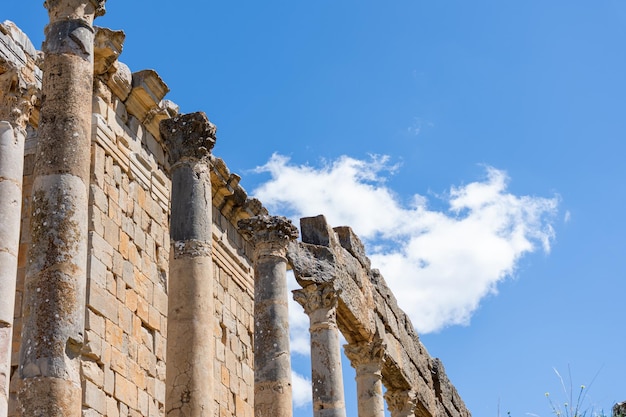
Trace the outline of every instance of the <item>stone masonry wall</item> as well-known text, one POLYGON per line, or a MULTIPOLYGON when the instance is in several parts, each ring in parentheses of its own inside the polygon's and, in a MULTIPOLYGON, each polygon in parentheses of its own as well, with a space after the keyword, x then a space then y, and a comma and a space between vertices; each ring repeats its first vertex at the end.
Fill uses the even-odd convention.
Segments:
MULTIPOLYGON (((96 35, 96 75, 94 86, 89 204, 89 234, 86 342, 82 356, 83 416, 163 416, 165 400, 165 347, 167 331, 167 289, 169 254, 169 202, 170 190, 169 169, 158 131, 159 121, 177 114, 177 106, 162 99, 169 89, 154 71, 146 70, 132 74, 127 66, 117 60, 124 38, 123 33, 100 28, 96 35)), ((216 299, 215 359, 216 407, 220 416, 253 417, 253 381, 252 344, 253 322, 253 276, 249 259, 250 249, 237 233, 234 223, 264 210, 256 200, 249 200, 238 183, 239 177, 229 172, 222 160, 213 157, 214 227, 214 292, 216 299)), ((19 356, 24 275, 28 260, 30 205, 33 164, 37 143, 35 111, 26 142, 22 216, 13 342, 10 415, 16 415, 17 368, 19 356)))

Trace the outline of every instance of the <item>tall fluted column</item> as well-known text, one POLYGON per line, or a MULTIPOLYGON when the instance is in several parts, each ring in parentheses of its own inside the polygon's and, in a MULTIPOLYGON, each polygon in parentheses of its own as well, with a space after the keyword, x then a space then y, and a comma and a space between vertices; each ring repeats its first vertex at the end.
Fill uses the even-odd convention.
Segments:
POLYGON ((208 120, 204 113, 192 113, 165 120, 160 123, 160 132, 168 151, 172 178, 170 235, 171 245, 168 286, 168 307, 166 381, 166 417, 213 417, 214 401, 214 355, 213 314, 214 309, 213 290, 212 241, 212 201, 210 171, 210 152, 214 145, 216 128, 208 120))
POLYGON ((311 352, 311 362, 314 417, 346 417, 341 359, 341 348, 339 338, 339 333, 336 320, 336 313, 338 301, 338 294, 330 283, 311 284, 302 289, 293 291, 295 300, 302 305, 310 320, 311 352))
POLYGON ((25 131, 32 106, 34 94, 34 85, 25 80, 18 69, 11 69, 0 76, 0 244, 0 417, 6 417, 8 413, 8 401, 10 377, 14 309, 21 216, 22 198, 22 189, 25 131))
POLYGON ((382 380, 382 368, 384 356, 384 345, 381 340, 371 342, 362 342, 344 346, 345 355, 350 359, 352 366, 356 369, 356 374, 358 405, 358 417, 384 417, 384 406, 385 402, 383 397, 382 380))
POLYGON ((255 417, 292 417, 292 394, 289 334, 288 295, 286 276, 287 263, 286 252, 288 243, 298 237, 298 230, 290 221, 283 217, 271 216, 257 216, 247 219, 240 220, 238 224, 240 230, 254 245, 255 300, 254 309, 255 324, 254 331, 254 357, 255 371, 254 403, 255 417))
POLYGON ((387 390, 384 396, 387 403, 388 409, 391 413, 391 417, 414 417, 416 408, 416 395, 414 391, 410 390, 393 390, 387 390))
POLYGON ((18 394, 20 414, 27 416, 81 416, 80 352, 84 341, 84 328, 88 230, 88 188, 89 182, 93 69, 94 17, 104 14, 105 0, 49 0, 45 2, 50 21, 45 31, 42 98, 32 192, 31 243, 25 281, 24 316, 19 372, 22 381, 18 394))

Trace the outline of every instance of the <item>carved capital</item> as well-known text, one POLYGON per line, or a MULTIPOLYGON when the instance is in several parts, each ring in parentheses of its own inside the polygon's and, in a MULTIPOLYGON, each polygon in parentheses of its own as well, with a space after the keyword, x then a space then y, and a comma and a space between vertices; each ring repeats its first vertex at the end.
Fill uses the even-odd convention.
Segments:
POLYGON ((332 283, 326 283, 322 284, 311 284, 299 290, 294 290, 293 293, 294 300, 303 306, 305 313, 309 316, 320 310, 336 310, 340 291, 334 289, 332 283))
POLYGON ((354 367, 361 365, 373 364, 382 365, 384 357, 386 345, 382 340, 376 340, 371 342, 362 342, 344 345, 344 352, 354 367))
POLYGON ((297 239, 298 235, 298 230, 289 219, 282 216, 259 215, 248 218, 239 220, 237 224, 242 235, 255 246, 269 244, 276 247, 276 249, 284 251, 290 241, 297 239))
POLYGON ((94 7, 95 11, 95 15, 96 17, 103 16, 106 12, 105 6, 106 0, 91 0, 91 2, 94 7))
POLYGON ((44 6, 48 11, 51 21, 66 19, 77 19, 91 21, 96 17, 103 16, 106 11, 105 6, 106 0, 44 0, 44 6))
POLYGON ((25 129, 29 119, 37 97, 36 83, 27 81, 22 75, 21 71, 10 67, 8 70, 0 75, 0 120, 9 121, 14 127, 25 129))
POLYGON ((172 167, 180 162, 189 161, 193 161, 209 163, 210 153, 216 141, 216 127, 211 123, 203 112, 197 112, 195 113, 185 114, 161 121, 160 126, 160 132, 168 151, 170 164, 172 167))
POLYGON ((415 411, 417 401, 416 400, 416 393, 412 390, 387 390, 384 395, 387 406, 393 417, 404 417, 413 416, 415 411))

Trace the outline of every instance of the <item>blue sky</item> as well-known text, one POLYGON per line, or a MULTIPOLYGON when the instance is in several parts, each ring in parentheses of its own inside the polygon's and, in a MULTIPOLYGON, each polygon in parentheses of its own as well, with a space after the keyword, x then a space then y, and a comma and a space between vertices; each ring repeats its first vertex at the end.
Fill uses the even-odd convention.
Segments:
MULTIPOLYGON (((108 14, 95 24, 125 31, 127 38, 121 59, 134 71, 155 68, 172 90, 168 97, 186 112, 204 110, 219 129, 215 153, 243 177, 242 186, 265 201, 277 215, 316 215, 322 209, 334 226, 346 220, 367 242, 370 255, 389 282, 410 289, 406 308, 411 315, 430 354, 441 358, 450 377, 474 416, 501 416, 550 415, 545 391, 558 402, 566 401, 553 367, 566 379, 569 365, 575 392, 582 383, 588 386, 585 405, 598 411, 626 398, 624 346, 626 259, 625 181, 626 93, 626 3, 619 0, 438 1, 402 0, 384 3, 366 0, 300 2, 107 1, 108 14), (287 180, 299 177, 300 188, 287 180)), ((39 47, 47 17, 39 2, 3 1, 0 19, 14 20, 39 47)), ((350 417, 356 416, 355 388, 347 368, 346 391, 350 417)), ((294 368, 306 376, 307 356, 295 353, 294 368)), ((306 406, 295 415, 308 415, 306 406)), ((297 329, 303 318, 294 317, 297 329)))

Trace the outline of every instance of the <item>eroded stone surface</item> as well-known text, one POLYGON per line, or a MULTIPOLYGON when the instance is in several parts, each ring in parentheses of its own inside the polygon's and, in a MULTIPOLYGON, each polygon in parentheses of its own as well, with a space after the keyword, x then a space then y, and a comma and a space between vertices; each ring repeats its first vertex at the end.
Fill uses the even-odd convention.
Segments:
POLYGON ((287 218, 274 216, 255 216, 238 222, 240 232, 254 245, 255 293, 255 335, 254 340, 255 356, 255 417, 287 417, 292 415, 292 393, 289 331, 288 294, 286 276, 287 263, 286 254, 287 244, 298 237, 298 230, 287 218))
POLYGON ((94 31, 92 25, 95 16, 103 12, 104 1, 92 2, 73 0, 46 1, 50 20, 46 30, 42 108, 40 117, 38 150, 35 156, 35 176, 32 187, 31 247, 25 286, 24 324, 22 330, 19 373, 22 383, 19 391, 21 415, 80 416, 81 408, 75 401, 81 392, 80 368, 80 353, 84 339, 84 329, 87 264, 88 197, 90 158, 94 31))
MULTIPOLYGON (((301 219, 302 242, 289 245, 287 256, 294 269, 296 279, 305 289, 312 285, 321 285, 328 288, 327 293, 338 292, 336 315, 337 326, 351 346, 379 338, 385 343, 384 361, 381 369, 382 381, 389 392, 403 392, 412 387, 415 395, 415 413, 423 417, 445 415, 452 417, 470 415, 456 390, 447 378, 440 362, 431 358, 421 343, 408 317, 398 306, 396 300, 378 270, 370 269, 363 245, 356 235, 347 227, 332 229, 323 216, 301 219)), ((316 296, 322 302, 324 292, 316 296)), ((405 409, 394 405, 394 409, 405 409)))
POLYGON ((168 336, 166 372, 166 415, 174 417, 203 417, 213 415, 214 400, 213 359, 215 350, 213 317, 214 305, 213 295, 212 228, 212 207, 209 153, 214 141, 214 128, 203 113, 197 113, 161 121, 161 130, 172 164, 172 200, 170 231, 171 248, 168 308, 168 336), (204 145, 208 142, 212 145, 199 156, 195 146, 204 145), (213 136, 209 138, 206 131, 212 129, 213 136))
POLYGON ((345 405, 339 336, 336 320, 339 292, 335 291, 331 283, 311 284, 300 290, 293 291, 295 301, 302 305, 310 320, 311 354, 311 375, 313 394, 313 409, 315 417, 346 417, 345 405))
POLYGON ((385 350, 385 346, 381 339, 370 342, 361 342, 353 344, 344 345, 344 351, 356 371, 357 393, 358 413, 359 417, 384 417, 384 404, 382 378, 382 372, 385 350))
POLYGON ((208 119, 204 113, 200 112, 178 116, 162 121, 160 127, 161 134, 168 148, 168 152, 170 163, 173 166, 177 163, 187 159, 205 160, 209 158, 210 153, 215 143, 216 137, 216 127, 208 119))

